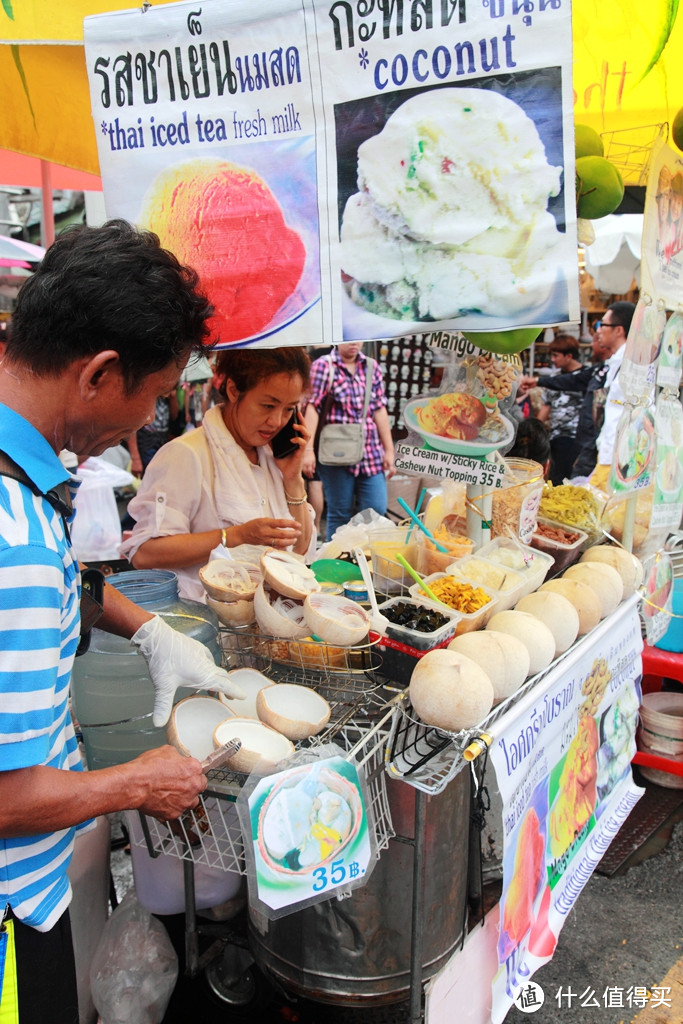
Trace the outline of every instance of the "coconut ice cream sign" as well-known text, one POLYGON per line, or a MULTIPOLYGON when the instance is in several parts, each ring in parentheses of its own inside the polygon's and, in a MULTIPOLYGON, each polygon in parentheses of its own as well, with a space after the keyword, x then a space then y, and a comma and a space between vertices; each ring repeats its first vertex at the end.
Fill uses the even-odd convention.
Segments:
POLYGON ((211 4, 178 3, 85 19, 86 54, 107 211, 153 229, 180 258, 196 267, 216 308, 215 329, 222 343, 297 344, 400 336, 427 329, 495 330, 560 323, 579 318, 571 76, 571 13, 562 0, 473 2, 469 0, 409 0, 321 3, 316 0, 212 0, 211 4))

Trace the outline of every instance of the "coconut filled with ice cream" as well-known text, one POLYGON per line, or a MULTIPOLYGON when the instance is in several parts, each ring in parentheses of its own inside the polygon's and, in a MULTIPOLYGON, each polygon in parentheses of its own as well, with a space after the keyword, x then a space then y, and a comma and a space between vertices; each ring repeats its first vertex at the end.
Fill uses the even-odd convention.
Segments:
POLYGON ((515 314, 546 301, 555 283, 556 262, 548 256, 561 237, 547 206, 549 197, 559 195, 561 168, 550 165, 533 120, 515 102, 488 89, 446 88, 425 92, 408 99, 390 116, 381 132, 363 142, 358 149, 358 191, 346 202, 341 229, 341 265, 348 294, 356 305, 388 318, 407 320, 444 320, 472 311, 498 317, 515 314))
POLYGON ((193 267, 199 275, 202 286, 215 308, 211 326, 222 342, 239 340, 256 334, 269 324, 297 287, 304 271, 306 252, 301 236, 288 225, 280 204, 265 180, 252 169, 213 157, 180 162, 163 169, 152 182, 144 196, 139 223, 157 234, 163 246, 171 250, 181 262, 193 267))

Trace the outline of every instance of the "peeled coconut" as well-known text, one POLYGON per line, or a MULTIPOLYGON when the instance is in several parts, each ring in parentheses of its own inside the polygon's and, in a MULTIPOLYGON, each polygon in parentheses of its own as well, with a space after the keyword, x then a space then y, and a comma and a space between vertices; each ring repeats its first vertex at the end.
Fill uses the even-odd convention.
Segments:
POLYGON ((311 631, 306 623, 304 615, 303 601, 281 594, 264 581, 257 588, 254 598, 254 611, 260 630, 267 635, 289 640, 296 640, 304 638, 311 631))
POLYGON ((308 595, 304 602, 304 616, 310 632, 328 644, 345 647, 361 644, 367 636, 370 626, 368 612, 357 603, 343 596, 320 592, 308 595))
POLYGON ((624 548, 613 545, 602 544, 590 547, 581 555, 580 562, 603 563, 610 565, 618 571, 621 577, 623 585, 623 597, 625 598, 633 595, 643 582, 643 569, 642 564, 637 557, 633 555, 624 548))
POLYGON ((573 644, 579 634, 579 616, 575 608, 567 598, 557 593, 547 592, 542 594, 535 592, 521 598, 514 609, 529 613, 542 622, 551 630, 555 639, 555 651, 556 655, 563 653, 573 644))
POLYGON ((530 661, 528 673, 530 677, 548 668, 555 656, 555 639, 550 629, 542 622, 527 612, 514 610, 504 610, 493 615, 487 624, 486 629, 509 634, 520 639, 527 649, 530 661))
POLYGON ((291 552, 272 549, 268 549, 261 557, 261 569, 265 582, 279 594, 302 601, 310 593, 320 590, 320 585, 313 572, 305 563, 301 557, 291 552))
POLYGON ((468 657, 482 668, 489 677, 494 689, 494 703, 498 703, 508 697, 520 687, 529 674, 530 660, 529 653, 525 645, 515 636, 490 630, 469 631, 456 637, 448 644, 448 648, 468 657))
POLYGON ((245 699, 230 698, 222 693, 217 694, 219 699, 235 716, 242 718, 252 718, 256 720, 259 718, 256 706, 256 700, 258 692, 265 687, 273 685, 273 681, 259 671, 249 668, 239 668, 227 672, 231 682, 237 684, 245 694, 245 699))
POLYGON ((253 623, 256 618, 253 599, 232 601, 216 600, 207 595, 206 602, 208 607, 214 611, 220 623, 227 626, 240 625, 247 625, 253 623))
POLYGON ((293 741, 301 740, 317 734, 324 728, 330 718, 331 708, 327 701, 313 689, 298 684, 276 683, 262 689, 258 692, 256 703, 259 719, 293 741))
POLYGON ((166 727, 166 733, 169 744, 175 746, 183 756, 192 756, 202 761, 214 751, 213 735, 216 727, 225 721, 234 717, 233 712, 216 698, 200 695, 191 695, 175 704, 166 727))
POLYGON ((252 563, 237 561, 225 558, 215 558, 199 570, 199 577, 208 596, 216 601, 225 602, 231 602, 253 598, 256 588, 262 578, 260 567, 252 563))
POLYGON ((494 689, 489 675, 468 657, 454 650, 440 648, 429 652, 419 659, 412 673, 410 683, 410 697, 415 712, 425 724, 449 731, 457 731, 475 726, 487 715, 493 705, 494 689))
POLYGON ((231 718, 218 726, 213 733, 214 747, 219 747, 235 738, 239 739, 242 745, 238 751, 227 760, 227 766, 233 771, 248 774, 258 767, 260 774, 268 774, 280 761, 293 755, 295 751, 293 743, 283 735, 264 723, 253 719, 241 718, 231 718))
POLYGON ((600 602, 601 608, 601 618, 605 618, 616 610, 623 596, 623 585, 620 574, 614 567, 603 563, 581 562, 569 567, 563 575, 567 578, 584 582, 594 590, 600 602))
POLYGON ((591 631, 600 622, 601 614, 601 607, 599 599, 593 590, 586 584, 575 579, 565 577, 548 581, 539 588, 539 592, 553 592, 564 596, 575 608, 579 616, 579 637, 591 631))

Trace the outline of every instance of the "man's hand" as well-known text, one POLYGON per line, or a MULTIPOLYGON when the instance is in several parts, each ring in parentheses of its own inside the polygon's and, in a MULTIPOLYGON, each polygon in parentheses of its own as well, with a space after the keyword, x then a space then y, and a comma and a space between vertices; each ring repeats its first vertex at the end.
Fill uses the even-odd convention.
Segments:
POLYGON ((135 807, 142 812, 161 820, 176 819, 187 809, 196 807, 199 802, 199 794, 206 788, 207 782, 201 763, 195 757, 183 757, 173 746, 165 745, 143 753, 127 764, 126 768, 135 772, 137 782, 142 786, 141 802, 135 807))
POLYGON ((209 651, 203 644, 173 629, 160 616, 156 615, 141 626, 131 638, 131 645, 137 647, 147 661, 148 669, 155 688, 153 723, 155 727, 164 726, 169 718, 176 689, 181 686, 201 690, 218 691, 231 698, 244 699, 245 695, 242 689, 230 680, 227 672, 215 664, 209 651))

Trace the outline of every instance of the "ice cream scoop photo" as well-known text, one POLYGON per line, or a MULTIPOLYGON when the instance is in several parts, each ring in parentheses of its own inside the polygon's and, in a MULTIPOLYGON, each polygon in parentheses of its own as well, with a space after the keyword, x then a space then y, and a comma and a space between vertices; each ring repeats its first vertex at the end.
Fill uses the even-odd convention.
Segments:
MULTIPOLYGON (((294 195, 298 187, 292 173, 291 195, 287 194, 286 175, 277 171, 261 173, 246 164, 251 150, 243 165, 226 159, 202 157, 173 164, 159 171, 143 196, 138 224, 155 232, 163 245, 198 272, 201 284, 216 310, 211 324, 215 337, 223 343, 252 338, 291 319, 319 295, 319 281, 306 272, 311 262, 317 262, 317 253, 309 253, 309 239, 318 225, 300 225, 306 198, 294 195), (277 196, 272 179, 277 177, 281 187, 277 196)), ((277 149, 270 158, 275 169, 279 161, 286 168, 287 154, 277 149)))
POLYGON ((346 200, 340 231, 340 261, 345 292, 356 306, 389 319, 412 321, 448 320, 473 312, 493 317, 518 317, 547 301, 558 279, 559 255, 554 252, 562 236, 548 207, 549 198, 560 194, 562 167, 550 165, 535 123, 515 101, 488 88, 452 88, 426 90, 408 99, 393 111, 380 131, 360 143, 357 153, 357 191, 346 200))

